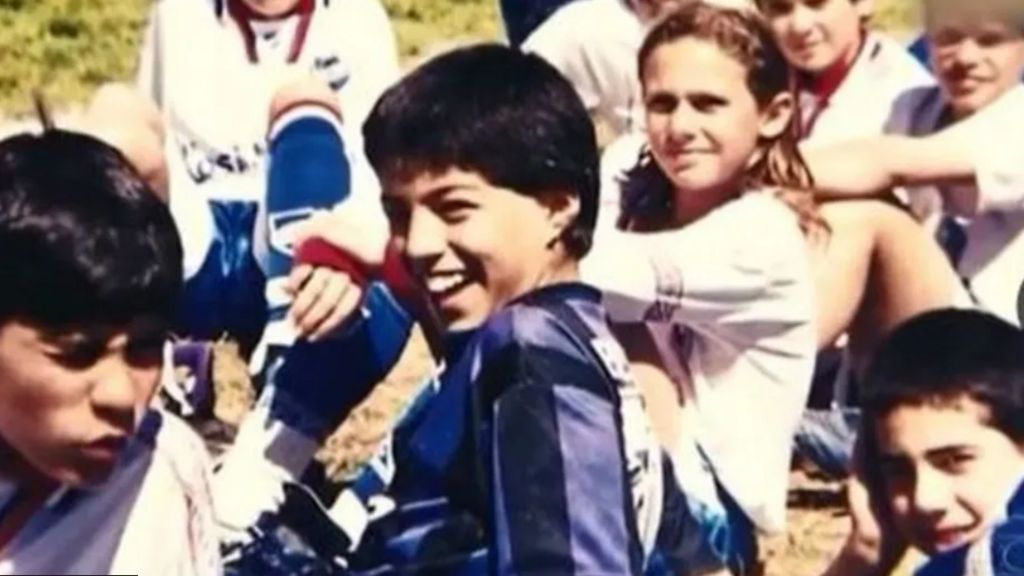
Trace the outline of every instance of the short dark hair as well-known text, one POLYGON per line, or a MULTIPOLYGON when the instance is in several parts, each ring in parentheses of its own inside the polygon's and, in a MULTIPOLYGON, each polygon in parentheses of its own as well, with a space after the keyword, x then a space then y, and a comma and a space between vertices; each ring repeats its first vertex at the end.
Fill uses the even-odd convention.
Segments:
POLYGON ((990 424, 1016 442, 1024 442, 1024 331, 990 314, 971 310, 947 309, 924 313, 899 326, 881 344, 869 369, 861 391, 865 415, 872 421, 901 406, 946 405, 966 397, 984 406, 989 412, 990 424))
POLYGON ((153 317, 172 325, 182 284, 182 249, 170 212, 119 152, 90 136, 51 129, 40 135, 19 135, 0 141, 0 268, 3 278, 0 284, 0 323, 18 319, 54 328, 93 323, 121 326, 141 317, 153 317))
POLYGON ((478 173, 490 183, 530 197, 553 192, 569 192, 579 197, 580 213, 562 237, 568 252, 579 259, 590 249, 598 209, 599 159, 594 126, 573 87, 559 72, 541 58, 499 45, 484 44, 451 51, 423 64, 382 96, 371 112, 363 128, 367 157, 382 180, 407 179, 423 172, 441 172, 453 168, 478 173))

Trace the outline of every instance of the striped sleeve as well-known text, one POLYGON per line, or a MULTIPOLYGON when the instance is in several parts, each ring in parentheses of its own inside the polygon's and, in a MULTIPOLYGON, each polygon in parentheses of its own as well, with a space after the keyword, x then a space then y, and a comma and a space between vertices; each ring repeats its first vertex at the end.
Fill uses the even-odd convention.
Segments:
POLYGON ((616 405, 597 367, 578 358, 552 350, 512 345, 490 364, 484 377, 491 390, 498 378, 501 392, 491 406, 489 475, 493 574, 640 574, 643 556, 639 548, 616 405))

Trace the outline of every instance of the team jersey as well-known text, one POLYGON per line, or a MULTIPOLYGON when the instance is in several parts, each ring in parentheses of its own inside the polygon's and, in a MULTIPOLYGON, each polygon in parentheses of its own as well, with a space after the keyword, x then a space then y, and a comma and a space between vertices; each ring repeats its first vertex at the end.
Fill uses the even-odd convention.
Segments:
MULTIPOLYGON (((976 133, 985 150, 977 152, 980 170, 977 188, 968 192, 954 187, 919 187, 908 190, 910 205, 919 218, 928 218, 937 213, 947 215, 959 238, 949 249, 954 265, 972 295, 981 306, 1011 323, 1021 325, 1019 309, 1024 287, 1024 178, 1012 174, 1020 171, 1012 156, 1016 149, 1007 136, 1009 123, 1024 114, 1024 88, 1015 87, 977 115, 981 121, 976 133)), ((910 91, 899 99, 887 127, 888 132, 918 136, 936 133, 952 121, 947 102, 938 86, 910 91)))
MULTIPOLYGON (((154 411, 147 415, 111 476, 100 487, 89 489, 58 489, 0 553, 0 574, 147 574, 175 576, 214 576, 221 573, 220 551, 210 494, 210 469, 203 443, 184 423, 165 413, 154 411)), ((0 514, 17 493, 17 486, 0 482, 0 514)))
MULTIPOLYGON (((721 486, 758 527, 770 532, 783 529, 792 437, 807 399, 816 352, 813 287, 807 245, 793 212, 769 192, 752 191, 683 228, 664 232, 637 234, 614 229, 615 214, 603 215, 592 252, 582 264, 583 279, 604 291, 604 303, 613 322, 646 322, 667 369, 684 397, 682 420, 696 423, 692 432, 721 486)), ((633 149, 626 143, 614 144, 605 155, 603 192, 628 203, 626 171, 635 166, 643 139, 632 137, 633 149)), ((680 481, 686 483, 686 474, 679 472, 680 481)))
MULTIPOLYGON (((472 332, 446 335, 444 369, 425 383, 377 454, 338 497, 329 512, 337 532, 319 540, 343 556, 347 572, 373 574, 441 571, 454 574, 588 573, 597 574, 640 574, 653 553, 661 522, 664 483, 661 453, 650 429, 640 393, 631 380, 623 353, 608 331, 597 291, 579 284, 560 284, 536 290, 511 303, 472 332)), ((266 556, 279 552, 258 541, 235 560, 238 572, 267 564, 266 556)), ((662 537, 676 532, 682 521, 664 530, 662 537)), ((349 363, 366 360, 349 356, 349 363)))
POLYGON ((931 557, 915 572, 915 576, 1013 576, 1021 573, 1024 568, 1024 551, 1021 547, 1021 543, 1024 538, 1024 483, 1015 488, 994 525, 979 539, 967 545, 931 557))
POLYGON ((637 55, 647 29, 625 0, 577 0, 559 9, 523 42, 523 50, 537 54, 552 64, 572 83, 588 111, 617 134, 640 128, 642 123, 642 101, 637 71, 637 55))
POLYGON ((927 71, 899 42, 874 32, 868 32, 862 48, 851 68, 837 85, 822 89, 822 93, 816 94, 806 86, 802 86, 798 94, 801 130, 805 142, 814 145, 829 145, 846 140, 880 135, 899 95, 908 90, 933 84, 933 80, 927 71))
POLYGON ((379 95, 399 77, 397 51, 390 23, 378 0, 301 0, 293 14, 272 22, 254 17, 241 0, 162 0, 154 4, 140 58, 138 81, 141 90, 155 99, 163 111, 167 131, 166 142, 171 195, 170 206, 186 246, 186 275, 194 275, 206 259, 206 248, 220 238, 252 237, 253 205, 262 201, 265 193, 269 106, 275 90, 287 80, 310 72, 326 81, 337 92, 344 119, 345 135, 355 194, 375 201, 379 186, 362 153, 360 126, 379 95), (227 207, 211 216, 210 199, 227 207))

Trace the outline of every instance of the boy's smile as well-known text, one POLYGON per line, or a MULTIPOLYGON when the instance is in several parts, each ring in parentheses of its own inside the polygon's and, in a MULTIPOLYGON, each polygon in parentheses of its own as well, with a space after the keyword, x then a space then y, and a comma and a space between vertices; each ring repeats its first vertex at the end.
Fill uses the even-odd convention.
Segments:
POLYGON ((1017 30, 1010 24, 996 20, 972 22, 968 19, 954 18, 950 16, 929 25, 929 37, 932 47, 932 62, 936 75, 956 116, 962 118, 970 115, 991 103, 1019 83, 1024 69, 1024 30, 1017 30))
POLYGON ((823 73, 838 65, 847 66, 853 63, 863 39, 863 22, 870 14, 871 0, 759 0, 758 4, 765 15, 782 51, 793 66, 810 74, 823 73))
POLYGON ((409 179, 389 179, 385 185, 384 204, 395 241, 415 274, 421 279, 447 330, 465 330, 477 327, 491 314, 518 296, 547 284, 575 279, 575 262, 564 254, 558 238, 570 215, 578 210, 576 200, 564 204, 565 196, 554 192, 543 198, 528 196, 495 186, 476 173, 451 169, 441 173, 422 173, 409 179))
POLYGON ((981 404, 965 396, 955 400, 897 407, 882 417, 875 427, 879 448, 879 463, 888 503, 897 529, 911 544, 927 554, 935 554, 976 540, 998 517, 1024 472, 1024 454, 1005 434, 988 424, 989 413, 981 404))

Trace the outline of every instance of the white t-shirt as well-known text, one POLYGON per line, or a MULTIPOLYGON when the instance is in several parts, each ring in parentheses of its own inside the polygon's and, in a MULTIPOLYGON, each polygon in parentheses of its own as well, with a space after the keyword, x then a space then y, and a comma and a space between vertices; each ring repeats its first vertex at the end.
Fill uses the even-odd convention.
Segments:
MULTIPOLYGON (((679 385, 686 402, 684 419, 695 419, 694 434, 720 483, 760 530, 775 531, 784 529, 791 442, 808 395, 816 351, 813 283, 806 243, 795 213, 769 193, 753 192, 723 206, 680 230, 654 233, 628 233, 602 226, 595 238, 594 249, 581 265, 583 279, 605 291, 604 304, 614 322, 646 322, 671 376, 679 385)), ((615 217, 608 215, 601 222, 613 222, 615 217)))
POLYGON ((186 245, 186 276, 190 276, 202 263, 213 225, 206 207, 206 200, 262 201, 265 191, 269 104, 274 93, 284 82, 310 72, 328 82, 337 93, 344 118, 344 134, 352 168, 352 191, 357 197, 374 199, 379 193, 379 183, 362 154, 361 125, 382 92, 400 77, 395 39, 388 17, 378 0, 315 0, 302 48, 293 64, 287 61, 303 18, 298 14, 277 22, 250 21, 257 61, 251 63, 241 25, 228 13, 227 0, 163 0, 154 4, 140 59, 138 84, 161 105, 167 129, 167 154, 171 194, 170 207, 186 245))
MULTIPOLYGON (((154 411, 148 414, 112 476, 99 488, 88 490, 61 489, 37 512, 0 554, 0 574, 143 574, 159 576, 214 576, 221 573, 220 552, 210 493, 210 467, 203 443, 183 422, 165 413, 154 411)), ((0 507, 14 495, 17 487, 0 482, 0 507)))
POLYGON ((642 124, 643 113, 637 69, 637 56, 646 32, 645 27, 624 0, 576 0, 559 9, 526 39, 522 47, 524 51, 536 53, 552 64, 572 83, 588 111, 618 134, 639 128, 642 124))
POLYGON ((847 75, 826 102, 821 102, 818 97, 803 89, 799 95, 801 123, 805 132, 804 142, 815 145, 826 145, 857 138, 881 135, 897 98, 906 91, 917 87, 934 85, 934 81, 927 71, 908 51, 904 45, 881 34, 869 32, 861 51, 847 75))
MULTIPOLYGON (((971 146, 979 168, 977 189, 919 187, 908 190, 911 204, 918 216, 929 216, 928 212, 938 210, 955 217, 963 227, 966 243, 963 253, 957 264, 957 271, 967 283, 973 296, 983 308, 1016 325, 1022 324, 1017 307, 1024 282, 1024 159, 1019 157, 1024 145, 1014 125, 1024 119, 1024 88, 1016 86, 967 122, 975 141, 971 146)), ((948 105, 940 89, 933 87, 909 91, 898 100, 887 128, 892 133, 920 136, 939 131, 948 105)))

